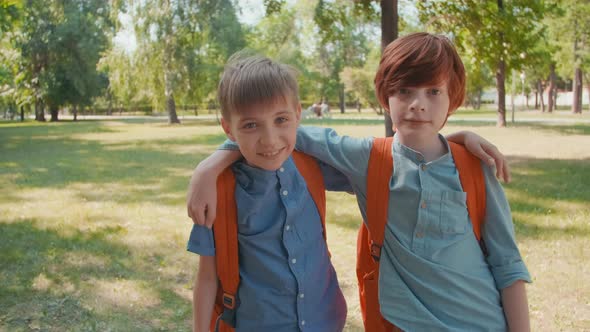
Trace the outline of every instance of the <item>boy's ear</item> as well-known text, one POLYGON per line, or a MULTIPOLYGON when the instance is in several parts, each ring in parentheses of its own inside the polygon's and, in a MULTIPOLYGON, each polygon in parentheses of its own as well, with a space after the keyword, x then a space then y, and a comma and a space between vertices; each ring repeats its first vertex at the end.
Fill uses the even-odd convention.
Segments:
POLYGON ((298 122, 301 120, 301 115, 302 111, 301 104, 299 103, 297 104, 296 113, 296 118, 298 122))
POLYGON ((235 139, 231 132, 231 129, 229 121, 226 121, 222 116, 221 120, 221 124, 224 131, 229 139, 235 142, 235 139))

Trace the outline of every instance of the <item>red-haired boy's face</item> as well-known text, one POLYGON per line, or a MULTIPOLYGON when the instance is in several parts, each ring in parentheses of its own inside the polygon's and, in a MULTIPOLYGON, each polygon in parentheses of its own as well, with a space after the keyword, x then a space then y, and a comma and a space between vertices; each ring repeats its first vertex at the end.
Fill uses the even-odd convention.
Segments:
POLYGON ((434 86, 410 87, 402 87, 395 91, 388 99, 390 113, 394 128, 403 138, 414 140, 426 140, 438 137, 438 133, 445 123, 448 115, 450 101, 448 91, 447 82, 434 86))

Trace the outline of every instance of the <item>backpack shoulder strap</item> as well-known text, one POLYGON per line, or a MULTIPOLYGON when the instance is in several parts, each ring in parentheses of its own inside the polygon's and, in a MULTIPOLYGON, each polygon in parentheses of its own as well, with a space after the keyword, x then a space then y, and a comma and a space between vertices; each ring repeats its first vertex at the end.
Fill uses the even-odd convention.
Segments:
POLYGON ((294 151, 292 155, 296 166, 298 170, 304 179, 311 196, 315 203, 320 216, 323 230, 324 239, 327 239, 325 223, 326 207, 326 199, 325 188, 322 174, 318 162, 313 157, 297 151, 294 151))
POLYGON ((371 248, 371 254, 375 260, 379 260, 384 237, 385 226, 387 222, 389 195, 389 179, 391 178, 393 170, 393 162, 392 149, 393 137, 388 137, 384 138, 374 138, 370 155, 367 173, 367 208, 366 212, 371 248))
POLYGON ((238 305, 237 294, 240 279, 239 278, 237 223, 237 208, 235 198, 235 177, 231 167, 227 167, 219 176, 217 180, 217 202, 216 219, 213 227, 215 240, 217 273, 223 294, 222 298, 223 312, 220 318, 227 324, 235 328, 235 311, 238 305))
MULTIPOLYGON (((473 230, 476 238, 482 245, 481 234, 481 230, 486 211, 486 186, 481 161, 467 150, 464 146, 449 141, 449 144, 454 161, 459 174, 460 181, 464 191, 467 193, 467 201, 466 203, 469 215, 472 222, 473 230)), ((481 249, 485 251, 485 247, 481 249)))

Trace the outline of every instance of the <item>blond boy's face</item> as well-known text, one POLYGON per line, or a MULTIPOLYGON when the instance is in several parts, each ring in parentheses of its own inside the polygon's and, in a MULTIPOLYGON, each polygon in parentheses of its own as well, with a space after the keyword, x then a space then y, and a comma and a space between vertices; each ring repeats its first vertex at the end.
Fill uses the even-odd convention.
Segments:
POLYGON ((268 170, 277 170, 293 152, 296 140, 296 132, 300 121, 301 111, 300 106, 296 106, 291 102, 284 102, 280 100, 272 104, 252 107, 248 109, 231 112, 229 119, 222 118, 222 126, 228 137, 239 145, 240 151, 249 165, 268 170))
POLYGON ((440 130, 446 122, 450 102, 446 82, 437 86, 415 87, 404 87, 395 92, 388 100, 390 113, 394 127, 398 133, 410 139, 418 139, 422 140, 437 137, 440 130))

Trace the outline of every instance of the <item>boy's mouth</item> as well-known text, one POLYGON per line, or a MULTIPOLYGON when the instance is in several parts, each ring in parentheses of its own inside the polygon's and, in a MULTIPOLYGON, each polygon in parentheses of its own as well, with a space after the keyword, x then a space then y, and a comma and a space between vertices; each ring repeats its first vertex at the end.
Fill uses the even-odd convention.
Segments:
POLYGON ((262 152, 258 153, 260 155, 267 158, 276 156, 277 155, 285 149, 283 148, 280 149, 266 152, 262 152))
POLYGON ((411 119, 407 119, 404 121, 409 123, 416 124, 421 124, 430 123, 430 121, 425 120, 411 119))

